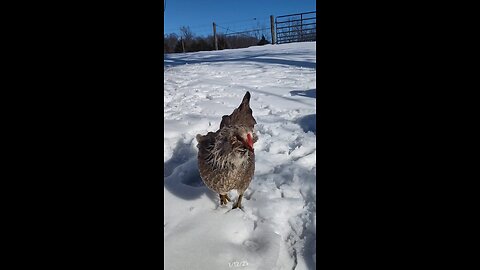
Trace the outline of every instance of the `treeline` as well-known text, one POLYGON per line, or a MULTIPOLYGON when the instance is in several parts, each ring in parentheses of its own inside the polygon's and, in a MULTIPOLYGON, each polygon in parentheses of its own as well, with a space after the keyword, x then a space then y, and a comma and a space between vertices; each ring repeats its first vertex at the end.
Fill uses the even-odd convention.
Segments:
MULTIPOLYGON (((180 35, 173 33, 164 36, 164 53, 196 52, 199 51, 208 51, 215 50, 214 43, 214 38, 212 34, 206 37, 196 36, 193 33, 188 27, 180 27, 180 35)), ((264 35, 259 39, 259 33, 253 33, 255 36, 243 35, 230 35, 226 36, 221 34, 217 34, 218 50, 229 49, 244 48, 252 46, 270 44, 269 40, 266 40, 264 35)))

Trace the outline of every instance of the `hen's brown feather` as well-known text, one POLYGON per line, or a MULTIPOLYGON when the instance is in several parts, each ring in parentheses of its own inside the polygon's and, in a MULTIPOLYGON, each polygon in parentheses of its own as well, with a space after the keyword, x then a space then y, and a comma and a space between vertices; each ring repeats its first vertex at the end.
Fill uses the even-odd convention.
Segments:
MULTIPOLYGON (((255 156, 253 149, 249 150, 242 138, 246 137, 246 133, 251 133, 253 137, 253 141, 257 142, 257 137, 254 131, 254 126, 256 123, 249 105, 250 95, 248 91, 242 101, 239 107, 234 110, 232 114, 223 116, 219 130, 215 132, 209 132, 203 136, 199 134, 196 137, 198 144, 198 161, 200 176, 208 188, 222 195, 235 188, 240 195, 242 195, 249 185, 253 177, 255 166, 255 156)), ((240 197, 235 205, 240 205, 240 197)))

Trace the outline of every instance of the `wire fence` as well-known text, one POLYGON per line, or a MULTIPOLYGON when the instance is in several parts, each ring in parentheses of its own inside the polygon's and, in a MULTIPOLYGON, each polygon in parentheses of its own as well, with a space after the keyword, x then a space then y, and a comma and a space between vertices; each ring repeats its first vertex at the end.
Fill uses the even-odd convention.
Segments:
MULTIPOLYGON (((255 18, 240 20, 220 22, 216 22, 217 30, 217 34, 226 36, 239 35, 247 37, 254 37, 260 39, 264 35, 267 40, 271 41, 270 21, 270 17, 269 16, 265 17, 255 18)), ((205 37, 213 35, 212 23, 208 24, 204 24, 192 26, 187 26, 192 32, 196 36, 205 37)), ((164 30, 165 34, 175 34, 181 37, 182 33, 179 28, 168 28, 164 30)))
POLYGON ((217 31, 219 35, 230 36, 241 36, 250 38, 254 38, 259 40, 263 37, 271 43, 272 41, 270 27, 254 28, 254 29, 239 31, 234 31, 228 27, 224 27, 220 25, 217 25, 217 31))
POLYGON ((274 44, 316 40, 316 11, 301 13, 278 16, 273 19, 273 16, 265 16, 233 21, 215 22, 211 24, 206 24, 191 26, 180 28, 169 28, 165 29, 165 40, 168 36, 169 41, 165 45, 164 51, 169 52, 188 52, 190 46, 202 50, 249 47, 253 45, 274 44), (191 44, 196 42, 198 44, 191 44))
POLYGON ((296 42, 311 41, 316 41, 316 11, 312 11, 314 12, 309 12, 293 14, 278 16, 275 19, 275 26, 276 32, 277 44, 296 42))

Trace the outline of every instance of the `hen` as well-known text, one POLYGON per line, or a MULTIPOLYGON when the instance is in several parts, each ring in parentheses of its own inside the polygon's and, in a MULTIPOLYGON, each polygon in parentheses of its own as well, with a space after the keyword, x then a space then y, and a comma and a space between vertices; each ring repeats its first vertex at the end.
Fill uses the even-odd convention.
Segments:
POLYGON ((206 186, 210 189, 219 194, 221 205, 226 205, 227 201, 231 201, 227 193, 235 188, 239 195, 237 200, 234 204, 232 209, 238 208, 242 208, 241 203, 245 190, 247 189, 253 177, 255 168, 255 157, 253 145, 258 138, 254 131, 254 125, 257 123, 252 114, 252 110, 249 104, 251 93, 247 92, 238 108, 235 109, 231 115, 224 115, 220 124, 220 129, 215 132, 209 132, 205 135, 198 134, 196 138, 198 142, 198 165, 201 177, 206 186))

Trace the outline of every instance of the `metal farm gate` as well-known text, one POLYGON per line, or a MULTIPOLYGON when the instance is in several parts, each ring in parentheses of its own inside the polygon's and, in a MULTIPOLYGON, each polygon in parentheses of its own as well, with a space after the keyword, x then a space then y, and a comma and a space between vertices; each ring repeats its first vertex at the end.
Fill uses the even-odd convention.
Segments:
POLYGON ((275 18, 276 40, 276 44, 307 41, 316 41, 316 11, 312 11, 314 12, 310 12, 278 16, 275 18))

